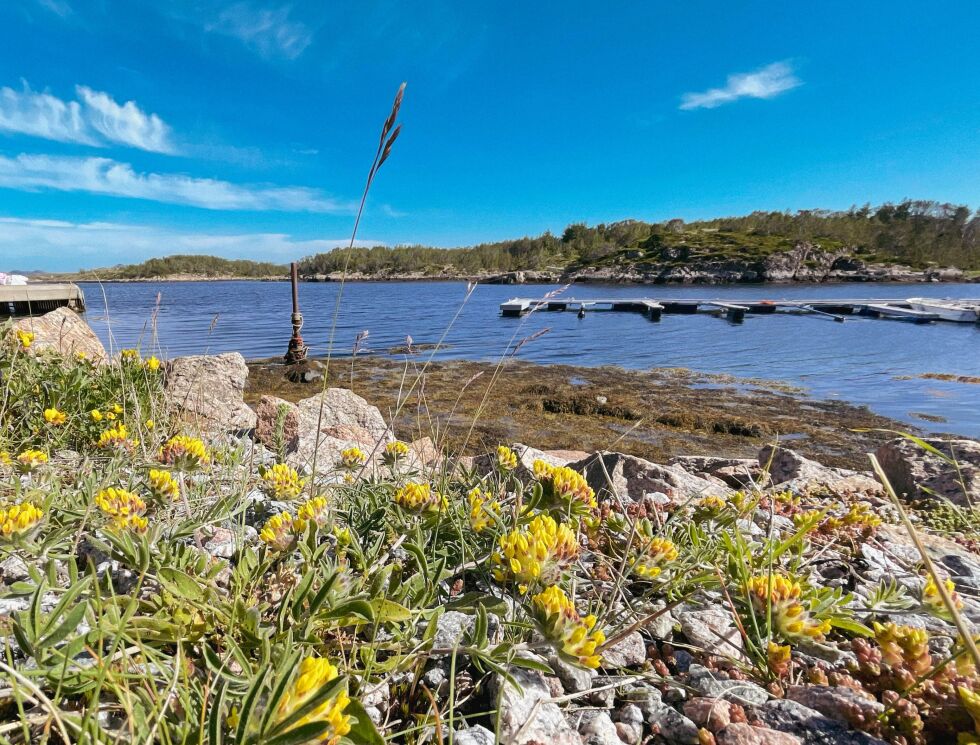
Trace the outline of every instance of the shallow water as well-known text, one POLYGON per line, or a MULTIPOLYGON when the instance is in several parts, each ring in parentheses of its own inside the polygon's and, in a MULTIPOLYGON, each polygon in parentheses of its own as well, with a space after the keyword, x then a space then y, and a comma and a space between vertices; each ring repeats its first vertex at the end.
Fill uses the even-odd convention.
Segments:
MULTIPOLYGON (((548 329, 519 348, 518 356, 529 361, 594 366, 609 364, 633 368, 686 367, 708 372, 774 380, 804 387, 812 395, 866 405, 877 412, 928 430, 980 436, 980 385, 901 377, 932 373, 980 376, 980 326, 948 323, 916 324, 853 317, 842 324, 823 317, 788 315, 750 316, 739 326, 710 315, 667 315, 657 324, 638 314, 590 312, 582 320, 573 312, 537 312, 520 319, 499 317, 498 304, 513 296, 540 297, 556 286, 478 285, 466 302, 466 284, 461 282, 350 283, 344 286, 334 352, 350 355, 357 333, 367 330, 366 349, 382 353, 412 337, 416 345, 437 343, 445 332, 445 346, 436 357, 495 360, 521 340, 548 329), (945 422, 927 422, 922 416, 944 418, 945 422)), ((85 284, 89 320, 107 346, 154 348, 168 356, 206 352, 239 351, 249 359, 283 354, 290 335, 290 284, 283 282, 216 282, 85 284), (156 341, 152 340, 150 320, 159 298, 156 341)), ((915 284, 864 284, 689 287, 669 286, 574 286, 563 293, 562 298, 630 297, 731 299, 980 297, 980 284, 915 284)), ((303 335, 313 354, 325 354, 339 283, 302 283, 299 292, 305 322, 303 335)))

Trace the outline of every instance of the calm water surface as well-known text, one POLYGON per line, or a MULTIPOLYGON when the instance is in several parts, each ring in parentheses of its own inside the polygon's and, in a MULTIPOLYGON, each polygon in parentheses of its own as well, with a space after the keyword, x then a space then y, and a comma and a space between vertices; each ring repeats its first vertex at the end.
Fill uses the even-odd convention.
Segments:
MULTIPOLYGON (((538 312, 520 319, 499 317, 498 304, 513 296, 540 297, 556 287, 479 285, 466 302, 465 282, 350 283, 344 287, 335 340, 335 354, 349 354, 359 331, 369 331, 366 346, 372 352, 385 352, 411 336, 416 344, 437 342, 445 332, 446 347, 436 357, 496 360, 519 340, 548 328, 547 332, 521 346, 518 356, 529 361, 593 366, 611 364, 632 368, 677 367, 787 382, 805 387, 812 395, 867 405, 876 412, 929 429, 980 437, 980 385, 901 377, 930 372, 980 376, 980 326, 942 323, 918 325, 903 322, 853 318, 842 324, 812 316, 777 315, 747 318, 740 326, 709 315, 669 315, 657 324, 638 314, 594 312, 579 320, 574 313, 538 312), (945 418, 944 423, 929 423, 921 415, 945 418)), ((205 352, 240 351, 247 359, 282 355, 290 334, 290 289, 287 282, 232 282, 85 284, 89 320, 107 346, 154 348, 168 356, 205 352), (149 320, 159 297, 156 340, 151 343, 149 320)), ((625 297, 737 299, 957 297, 980 297, 980 284, 935 284, 927 285, 845 284, 827 285, 704 287, 575 286, 562 293, 565 298, 625 297)), ((302 283, 299 292, 305 320, 304 337, 314 354, 325 354, 339 285, 335 283, 302 283)))

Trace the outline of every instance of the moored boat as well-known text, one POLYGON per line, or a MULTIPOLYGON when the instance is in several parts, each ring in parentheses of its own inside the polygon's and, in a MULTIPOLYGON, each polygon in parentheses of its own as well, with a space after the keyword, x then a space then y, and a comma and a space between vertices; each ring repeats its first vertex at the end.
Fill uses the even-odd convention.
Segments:
POLYGON ((964 323, 971 323, 980 322, 980 304, 972 301, 961 301, 944 299, 922 298, 910 298, 906 301, 912 309, 937 314, 941 320, 964 323))

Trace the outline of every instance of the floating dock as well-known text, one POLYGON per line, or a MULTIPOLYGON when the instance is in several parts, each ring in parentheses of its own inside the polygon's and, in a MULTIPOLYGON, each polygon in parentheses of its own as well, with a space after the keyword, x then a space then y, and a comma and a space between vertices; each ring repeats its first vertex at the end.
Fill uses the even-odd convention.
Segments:
MULTIPOLYGON (((780 313, 810 314, 821 317, 828 317, 840 322, 853 315, 925 323, 942 320, 939 314, 913 309, 907 301, 900 299, 841 299, 835 298, 779 300, 766 299, 750 300, 673 298, 669 299, 641 298, 599 298, 585 299, 547 297, 543 298, 512 298, 500 304, 501 315, 518 317, 532 311, 576 311, 580 315, 594 311, 616 311, 641 313, 654 321, 660 321, 663 314, 684 314, 707 313, 722 316, 736 323, 742 322, 747 315, 764 315, 780 313)), ((961 303, 980 303, 980 299, 965 299, 955 301, 961 303)))
POLYGON ((65 307, 78 312, 83 312, 85 308, 84 294, 80 287, 72 283, 31 283, 24 285, 0 285, 0 317, 36 315, 48 312, 60 307, 65 307))

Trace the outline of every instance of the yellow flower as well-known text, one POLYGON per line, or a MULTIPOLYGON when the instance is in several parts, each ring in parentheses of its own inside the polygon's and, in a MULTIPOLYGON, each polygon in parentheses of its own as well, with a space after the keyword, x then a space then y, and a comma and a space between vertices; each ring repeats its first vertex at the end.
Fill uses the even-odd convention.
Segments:
POLYGON ((210 462, 210 456, 203 442, 199 439, 183 435, 176 435, 168 440, 161 448, 159 454, 159 460, 166 464, 172 465, 181 470, 193 470, 210 462))
POLYGON ((152 356, 145 361, 145 367, 151 372, 155 372, 159 370, 161 363, 159 359, 155 356, 152 356))
POLYGON ((94 409, 89 412, 90 418, 95 422, 99 422, 103 420, 103 416, 102 412, 98 409, 94 409))
POLYGON ((923 629, 900 625, 891 622, 884 624, 874 622, 872 625, 876 641, 881 650, 881 660, 892 668, 903 668, 908 670, 915 676, 923 675, 932 669, 932 660, 929 648, 929 634, 923 629))
POLYGON ((761 575, 750 578, 748 586, 749 594, 756 611, 761 614, 767 613, 770 607, 773 621, 778 632, 786 639, 805 638, 822 641, 831 628, 830 620, 819 621, 813 618, 801 601, 802 587, 797 581, 780 575, 761 575))
POLYGON ((340 466, 345 469, 350 470, 354 470, 360 468, 367 460, 367 455, 359 448, 355 446, 344 449, 340 455, 340 466))
POLYGON ((76 360, 81 361, 85 361, 89 358, 85 351, 80 350, 75 353, 76 360))
POLYGON ((151 493, 157 499, 168 501, 176 501, 179 497, 179 486, 177 481, 169 471, 164 470, 150 469, 148 476, 148 486, 151 493))
POLYGON ((29 449, 24 451, 17 456, 17 462, 21 469, 28 472, 39 466, 48 462, 48 455, 42 451, 33 449, 29 449))
POLYGON ((384 460, 389 466, 393 466, 408 455, 410 451, 409 445, 399 440, 396 440, 387 444, 384 451, 384 460))
POLYGON ((0 465, 11 465, 11 459, 8 452, 0 449, 0 465))
POLYGON ((287 551, 293 547, 295 538, 293 531, 293 519, 290 513, 280 513, 268 519, 259 534, 260 539, 272 549, 279 552, 287 551))
POLYGON ((593 669, 599 667, 602 659, 596 650, 605 642, 605 635, 601 630, 593 630, 596 624, 596 616, 590 615, 583 618, 579 616, 573 603, 559 586, 552 585, 532 598, 533 613, 545 637, 558 645, 563 654, 576 659, 580 665, 593 669))
POLYGON ((124 532, 129 531, 140 535, 145 534, 148 528, 148 519, 140 515, 134 514, 124 516, 115 517, 110 524, 110 528, 117 532, 124 532))
POLYGON ((126 451, 131 451, 137 442, 129 439, 127 427, 120 421, 101 433, 96 446, 101 449, 116 449, 126 451))
POLYGON ((297 511, 297 532, 304 531, 307 523, 312 522, 321 528, 326 522, 327 500, 322 496, 317 496, 302 504, 297 511))
POLYGON ((714 515, 724 510, 727 504, 726 500, 722 497, 714 495, 709 495, 697 501, 694 506, 696 515, 714 515))
POLYGON ((112 406, 112 410, 116 415, 124 413, 124 409, 120 404, 116 403, 115 402, 112 406))
POLYGON ((767 659, 769 668, 772 673, 779 677, 783 677, 789 672, 791 660, 791 648, 788 646, 782 646, 770 640, 767 647, 767 659))
POLYGON ((582 475, 570 468, 562 466, 558 467, 552 466, 540 460, 536 460, 533 464, 533 469, 535 476, 543 486, 545 495, 551 502, 572 508, 573 512, 592 511, 597 507, 594 490, 590 487, 582 475))
POLYGON ((470 508, 470 525, 476 533, 480 533, 489 526, 495 523, 500 513, 500 504, 493 498, 487 498, 479 487, 475 487, 469 491, 467 496, 470 508))
MULTIPOLYGON (((952 617, 948 609, 943 601, 938 588, 932 576, 929 576, 923 592, 923 603, 926 608, 934 614, 945 619, 950 620, 952 617)), ((963 601, 955 590, 955 585, 949 578, 945 578, 943 583, 947 593, 951 599, 955 608, 958 610, 963 607, 963 601)))
POLYGON ((405 508, 417 511, 437 511, 444 507, 446 500, 427 483, 419 483, 409 482, 399 489, 394 496, 394 501, 405 508))
POLYGON ((521 589, 536 582, 551 584, 559 578, 562 570, 578 555, 579 548, 576 536, 567 525, 559 524, 549 515, 539 514, 527 526, 515 529, 500 537, 497 551, 492 554, 493 573, 497 582, 516 581, 521 589))
POLYGON ((122 349, 120 354, 121 360, 125 362, 136 361, 139 359, 139 354, 138 350, 134 349, 122 349))
POLYGON ((966 687, 961 685, 957 687, 958 694, 963 705, 973 720, 976 733, 980 734, 980 695, 966 687))
POLYGON ((678 551, 675 545, 668 539, 657 537, 648 542, 633 566, 633 572, 645 579, 652 579, 660 575, 662 571, 662 565, 676 560, 678 556, 678 551))
POLYGON ((63 425, 67 419, 66 413, 60 411, 55 407, 44 409, 43 415, 46 422, 54 426, 58 426, 63 425))
POLYGON ((18 329, 16 335, 20 345, 24 350, 29 349, 35 338, 35 333, 25 331, 18 329))
POLYGON ((155 423, 153 419, 147 419, 144 423, 144 427, 148 430, 153 430, 155 426, 155 423))
POLYGON ((107 420, 112 421, 116 419, 116 414, 112 411, 107 411, 104 415, 104 416, 107 420))
POLYGON ((95 503, 102 512, 111 517, 120 518, 127 518, 132 515, 143 515, 146 509, 146 505, 142 498, 135 494, 122 488, 112 487, 99 491, 95 497, 95 503))
POLYGON ((496 456, 497 463, 501 470, 508 471, 514 470, 517 466, 518 460, 516 453, 510 448, 504 445, 498 445, 496 456))
MULTIPOLYGON (((309 656, 301 661, 292 683, 283 695, 276 712, 276 721, 283 721, 326 685, 338 677, 338 669, 327 660, 319 657, 309 656)), ((316 740, 322 745, 335 745, 351 730, 351 717, 343 713, 351 700, 345 691, 341 690, 315 707, 291 726, 287 732, 313 722, 327 722, 329 726, 316 740)))
POLYGON ((19 503, 0 510, 0 538, 5 539, 25 534, 37 526, 43 517, 43 511, 29 503, 19 503))
POLYGON ((302 492, 305 482, 298 474, 296 470, 285 464, 275 464, 270 468, 264 469, 261 475, 266 489, 276 500, 291 500, 297 498, 302 492))

